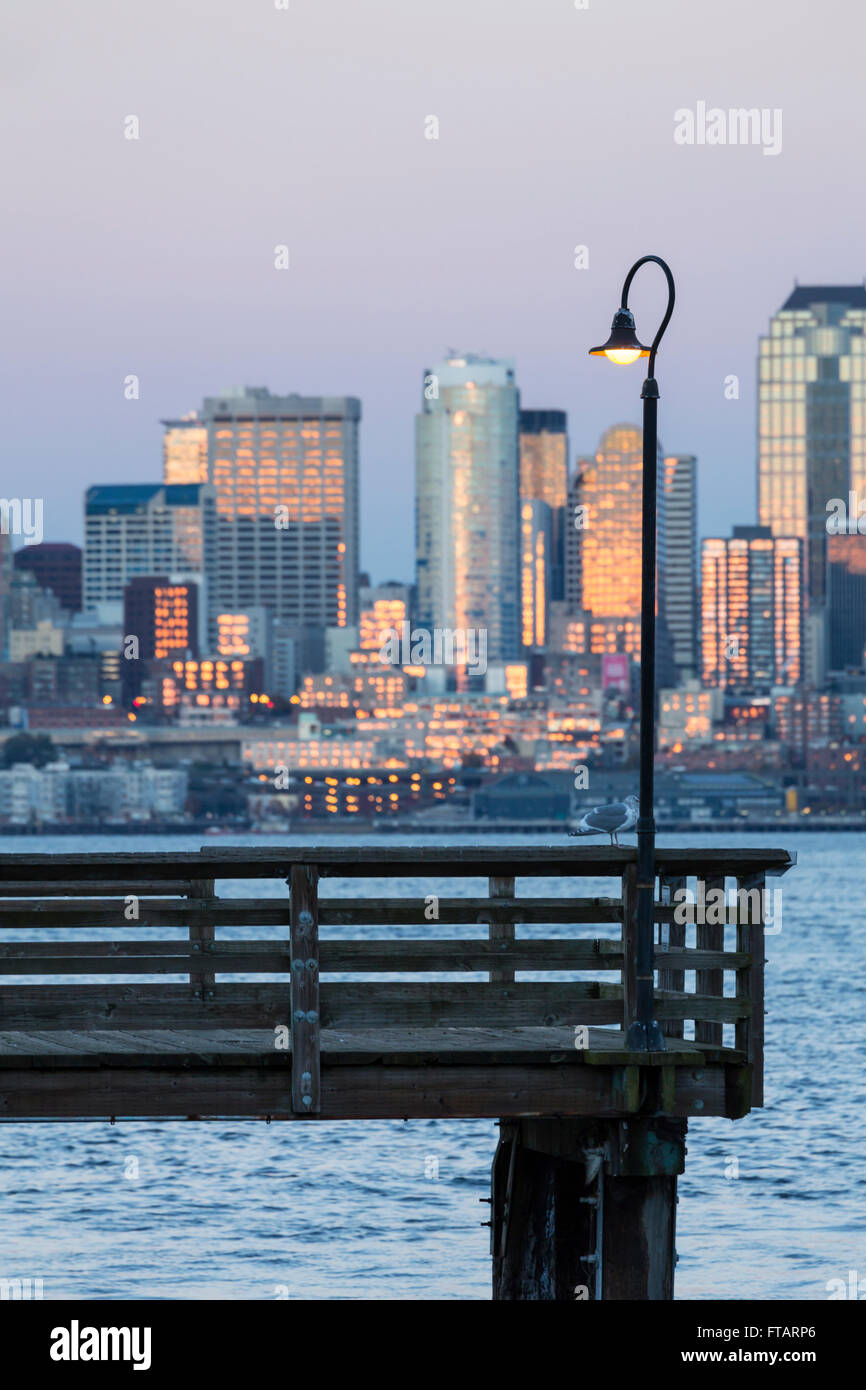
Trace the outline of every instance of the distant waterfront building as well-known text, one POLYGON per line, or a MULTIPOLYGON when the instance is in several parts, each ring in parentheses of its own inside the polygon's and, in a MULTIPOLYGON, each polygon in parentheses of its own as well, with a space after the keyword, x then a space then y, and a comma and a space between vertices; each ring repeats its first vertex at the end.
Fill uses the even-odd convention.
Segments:
POLYGON ((394 581, 378 585, 366 585, 361 588, 359 606, 359 651, 380 652, 386 635, 391 628, 400 632, 402 622, 410 616, 410 586, 394 581))
POLYGON ((829 535, 827 539, 827 670, 837 672, 850 668, 863 669, 866 665, 866 535, 829 535))
POLYGON ((211 521, 215 494, 207 485, 111 484, 89 487, 85 499, 84 610, 95 614, 101 605, 108 605, 120 614, 125 585, 137 575, 180 574, 191 577, 201 575, 205 534, 211 521))
POLYGON ((826 646, 827 559, 827 504, 834 498, 847 500, 849 489, 866 498, 866 289, 863 285, 833 286, 797 286, 770 322, 769 334, 760 340, 758 367, 758 481, 759 523, 770 526, 775 536, 796 536, 803 540, 806 616, 811 631, 807 634, 809 676, 814 684, 819 673, 815 669, 826 646))
POLYGON ((568 441, 566 412, 559 410, 521 410, 519 418, 519 493, 521 502, 541 501, 551 509, 550 598, 555 602, 564 598, 565 531, 568 477, 568 441))
POLYGON ((702 544, 701 581, 701 684, 737 690, 767 690, 774 686, 795 686, 803 680, 803 545, 799 537, 773 537, 768 526, 736 526, 732 538, 706 538, 702 544))
POLYGON ((76 545, 64 542, 43 542, 24 546, 14 553, 14 566, 17 571, 26 570, 33 574, 39 586, 52 592, 68 612, 80 612, 82 607, 82 550, 76 545))
POLYGON ((143 661, 158 660, 177 655, 199 656, 198 627, 198 590, 196 584, 188 581, 172 581, 168 575, 135 576, 124 589, 124 634, 137 636, 138 642, 138 658, 143 661))
POLYGON ((426 373, 422 413, 416 417, 416 540, 417 618, 421 628, 486 629, 489 661, 515 658, 519 642, 518 491, 518 427, 519 401, 513 362, 467 354, 451 357, 426 373))
POLYGON ((691 681, 697 674, 698 603, 697 582, 697 460, 693 455, 665 456, 663 464, 665 535, 664 614, 672 645, 673 662, 681 681, 691 681))

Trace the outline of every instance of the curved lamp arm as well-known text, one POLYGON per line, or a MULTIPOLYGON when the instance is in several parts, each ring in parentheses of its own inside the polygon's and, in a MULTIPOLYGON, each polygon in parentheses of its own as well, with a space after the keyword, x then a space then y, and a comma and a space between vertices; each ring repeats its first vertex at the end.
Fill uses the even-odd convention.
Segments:
POLYGON ((675 285, 671 270, 663 259, 655 255, 644 255, 629 270, 624 282, 621 299, 621 308, 628 309, 628 294, 633 279, 637 271, 646 263, 653 262, 661 267, 666 277, 668 288, 668 303, 665 313, 651 345, 648 367, 648 378, 654 378, 655 358, 658 347, 672 315, 675 301, 675 285))

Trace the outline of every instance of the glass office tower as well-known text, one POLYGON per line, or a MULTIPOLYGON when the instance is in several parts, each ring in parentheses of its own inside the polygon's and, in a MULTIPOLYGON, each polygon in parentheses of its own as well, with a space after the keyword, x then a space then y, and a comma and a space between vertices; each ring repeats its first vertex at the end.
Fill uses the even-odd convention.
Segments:
POLYGON ((513 362, 469 354, 452 356, 425 373, 422 412, 416 418, 416 543, 417 621, 423 628, 486 629, 488 660, 514 659, 519 646, 518 501, 518 425, 519 401, 513 362))

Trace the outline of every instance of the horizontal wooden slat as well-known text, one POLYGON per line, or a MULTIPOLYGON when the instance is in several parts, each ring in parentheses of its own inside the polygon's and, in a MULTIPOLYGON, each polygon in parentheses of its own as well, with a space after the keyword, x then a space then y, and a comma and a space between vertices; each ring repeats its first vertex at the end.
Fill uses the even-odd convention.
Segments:
POLYGON ((751 1002, 729 998, 691 994, 669 994, 656 991, 655 995, 656 1015, 660 1020, 680 1019, 726 1023, 735 1023, 739 1019, 749 1016, 751 1012, 751 1002))
MULTIPOLYGON (((593 983, 527 983, 506 987, 489 983, 389 983, 362 984, 326 983, 321 986, 321 1026, 387 1027, 584 1025, 616 1023, 621 1018, 620 987, 593 983)), ((287 1022, 290 1008, 288 986, 273 984, 217 984, 200 998, 190 985, 14 985, 0 988, 0 1022, 4 1029, 52 1028, 271 1027, 287 1022)))
POLYGON ((718 969, 733 970, 743 968, 749 961, 748 953, 723 951, 711 951, 706 949, 681 947, 668 948, 658 945, 655 949, 656 964, 659 968, 674 970, 718 969))
MULTIPOLYGON (((617 923, 622 921, 622 907, 620 901, 610 897, 584 898, 486 898, 453 899, 439 898, 436 907, 437 915, 429 926, 472 924, 481 921, 512 921, 518 924, 533 925, 617 923)), ((319 899, 320 926, 413 925, 425 923, 425 897, 367 900, 339 899, 319 899)))
MULTIPOLYGON (((29 880, 42 885, 53 880, 111 882, 127 893, 130 881, 162 883, 179 879, 287 878, 291 864, 317 864, 321 876, 353 877, 485 877, 506 871, 511 876, 554 877, 621 876, 626 865, 636 861, 635 847, 550 845, 428 847, 345 845, 327 847, 294 844, 283 847, 204 847, 198 852, 83 854, 0 854, 0 882, 29 880)), ((656 850, 656 871, 666 874, 722 873, 743 877, 757 872, 784 873, 795 861, 789 850, 730 847, 722 849, 702 848, 656 850)))
MULTIPOLYGON (((33 878, 21 880, 0 878, 0 907, 4 906, 4 899, 43 897, 60 898, 65 897, 78 898, 104 894, 106 886, 105 878, 57 879, 43 867, 33 878)), ((122 894, 140 897, 173 895, 184 897, 192 892, 192 880, 145 881, 131 877, 122 879, 117 888, 122 894)))
MULTIPOLYGON (((0 928, 152 927, 157 928, 183 927, 205 923, 215 927, 288 925, 289 899, 281 899, 193 899, 188 902, 163 898, 142 902, 138 918, 128 920, 125 915, 125 899, 93 899, 60 903, 50 900, 18 898, 0 902, 0 928)), ((413 898, 355 899, 320 900, 320 926, 406 926, 430 924, 432 931, 438 925, 472 925, 494 919, 533 925, 616 923, 622 920, 621 904, 613 898, 564 899, 560 898, 526 899, 438 899, 436 919, 425 918, 425 896, 413 898)))
MULTIPOLYGON (((424 1066, 323 1066, 320 1119, 486 1118, 528 1115, 566 1115, 616 1118, 633 1111, 633 1099, 639 1088, 624 1083, 635 1069, 618 1066, 508 1065, 496 1066, 424 1066)), ((149 1068, 97 1067, 60 1072, 27 1067, 4 1070, 0 1098, 0 1120, 130 1118, 268 1118, 316 1122, 292 1114, 285 1070, 279 1067, 187 1065, 172 1069, 155 1065, 149 1068)), ((725 1077, 731 1067, 677 1067, 672 1113, 682 1116, 724 1116, 729 1112, 725 1077)))
MULTIPOLYGON (((493 964, 529 971, 619 970, 623 960, 618 941, 553 939, 530 940, 500 945, 484 940, 331 941, 319 946, 322 973, 432 971, 488 971, 493 964)), ((289 941, 213 942, 200 947, 186 939, 168 942, 25 942, 0 943, 0 974, 160 972, 177 973, 206 966, 210 972, 288 971, 291 961, 289 941)))

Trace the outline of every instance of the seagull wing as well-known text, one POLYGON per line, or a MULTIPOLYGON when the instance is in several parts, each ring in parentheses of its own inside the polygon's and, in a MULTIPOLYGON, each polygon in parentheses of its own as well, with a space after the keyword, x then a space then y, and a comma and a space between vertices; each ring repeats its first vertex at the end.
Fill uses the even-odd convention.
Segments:
POLYGON ((594 808, 585 815, 583 823, 590 829, 602 832, 613 833, 630 823, 630 808, 624 803, 612 803, 594 808))

